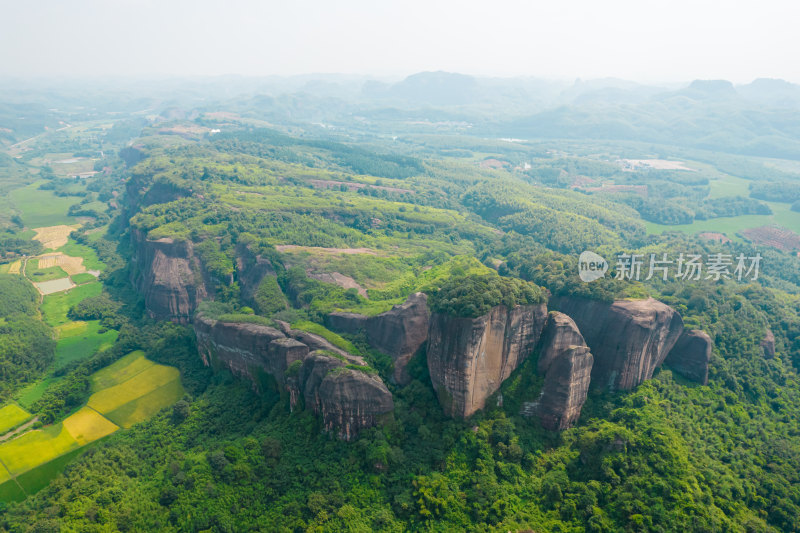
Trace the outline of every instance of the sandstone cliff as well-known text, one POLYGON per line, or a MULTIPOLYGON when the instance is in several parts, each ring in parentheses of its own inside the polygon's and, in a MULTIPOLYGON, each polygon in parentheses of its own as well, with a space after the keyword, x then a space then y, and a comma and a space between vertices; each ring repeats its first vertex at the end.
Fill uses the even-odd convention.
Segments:
POLYGON ((661 365, 683 331, 683 323, 679 314, 669 306, 652 298, 645 300, 619 300, 612 303, 568 297, 558 297, 551 300, 552 307, 567 314, 575 321, 594 357, 591 378, 593 386, 617 390, 630 390, 651 377, 655 369, 661 365))
MULTIPOLYGON (((270 376, 289 393, 290 406, 294 408, 302 396, 306 408, 321 417, 324 429, 347 441, 356 437, 360 430, 377 424, 394 410, 392 396, 379 376, 366 369, 348 368, 348 365, 364 365, 363 359, 356 356, 329 351, 310 351, 308 345, 297 339, 287 336, 280 330, 259 324, 222 322, 197 314, 193 324, 201 357, 206 365, 221 364, 230 369, 232 373, 251 381, 256 391, 262 388, 262 373, 270 376)), ((305 332, 300 332, 313 340, 321 338, 305 332)))
POLYGON ((676 372, 689 379, 705 385, 708 380, 708 367, 713 344, 712 340, 705 332, 698 330, 685 330, 667 356, 664 362, 676 372))
POLYGON ((416 293, 409 296, 403 304, 394 306, 391 310, 372 317, 350 313, 331 313, 325 321, 332 330, 354 334, 363 330, 371 347, 391 357, 394 363, 393 380, 399 384, 407 384, 410 380, 405 367, 427 339, 430 319, 430 315, 427 305, 427 296, 423 293, 416 293))
POLYGON ((428 366, 432 382, 444 411, 451 416, 466 417, 483 408, 487 397, 493 394, 526 357, 532 353, 538 342, 547 317, 546 305, 519 306, 511 310, 503 306, 494 307, 488 314, 477 318, 464 318, 441 314, 432 314, 429 331, 427 353, 428 366))
POLYGON ((321 416, 324 429, 344 440, 353 440, 362 429, 377 425, 385 417, 389 416, 394 408, 392 396, 381 379, 377 375, 346 367, 346 362, 321 352, 312 352, 307 359, 300 371, 299 384, 305 403, 306 408, 321 416))
POLYGON ((162 320, 170 320, 182 323, 186 323, 190 321, 199 303, 210 295, 203 277, 201 265, 193 253, 192 243, 188 241, 176 241, 166 238, 153 241, 147 240, 145 235, 136 228, 131 228, 131 235, 133 252, 132 256, 131 281, 138 291, 143 296, 146 308, 151 317, 162 320))
POLYGON ((593 364, 593 357, 574 321, 568 316, 558 312, 550 312, 539 347, 538 372, 544 379, 544 384, 535 411, 544 427, 553 430, 561 430, 571 427, 578 419, 589 389, 591 372, 593 364))
POLYGON ((198 349, 205 364, 209 366, 213 360, 227 366, 234 374, 251 380, 256 388, 260 387, 258 372, 262 371, 274 377, 278 383, 283 383, 286 370, 295 361, 303 361, 310 350, 307 346, 293 339, 287 338, 278 330, 264 325, 238 322, 221 322, 199 314, 194 318, 194 328, 197 339, 198 349))

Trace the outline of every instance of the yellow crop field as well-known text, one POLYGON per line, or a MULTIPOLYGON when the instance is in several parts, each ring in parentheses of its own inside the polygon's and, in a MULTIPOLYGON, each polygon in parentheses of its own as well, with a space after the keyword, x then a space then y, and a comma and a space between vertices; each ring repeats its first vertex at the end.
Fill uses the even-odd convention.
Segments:
POLYGON ((0 436, 30 419, 32 415, 17 405, 15 404, 8 404, 0 409, 0 436))
POLYGON ((41 242, 44 247, 53 249, 61 247, 67 243, 69 234, 81 225, 75 225, 71 226, 65 225, 55 225, 57 226, 52 226, 36 228, 34 230, 36 234, 33 239, 41 242))
POLYGON ((61 423, 36 430, 30 431, 15 439, 0 443, 0 459, 12 475, 16 475, 49 461, 71 450, 78 448, 79 444, 65 428, 61 423))
POLYGON ((20 260, 18 260, 8 265, 8 268, 7 273, 12 274, 20 274, 21 270, 21 264, 22 264, 20 260))
POLYGON ((115 432, 119 427, 92 409, 86 406, 63 421, 63 426, 76 442, 82 446, 115 432))
POLYGON ((159 365, 153 366, 137 374, 130 379, 119 384, 99 391, 90 397, 88 406, 103 414, 110 412, 153 391, 162 386, 179 379, 179 371, 175 368, 159 365))
POLYGON ((144 421, 162 409, 173 404, 182 398, 184 394, 184 390, 179 380, 176 379, 156 389, 149 393, 123 405, 116 409, 105 414, 113 422, 125 428, 128 428, 137 423, 144 421))
POLYGON ((57 266, 64 270, 68 275, 73 275, 86 272, 86 267, 84 266, 82 257, 74 257, 66 255, 61 252, 56 252, 49 254, 40 256, 38 259, 38 268, 41 269, 49 268, 57 266))
POLYGON ((106 367, 94 373, 91 377, 92 392, 96 392, 120 384, 128 380, 147 369, 155 365, 155 363, 146 358, 144 352, 140 351, 134 351, 106 367))

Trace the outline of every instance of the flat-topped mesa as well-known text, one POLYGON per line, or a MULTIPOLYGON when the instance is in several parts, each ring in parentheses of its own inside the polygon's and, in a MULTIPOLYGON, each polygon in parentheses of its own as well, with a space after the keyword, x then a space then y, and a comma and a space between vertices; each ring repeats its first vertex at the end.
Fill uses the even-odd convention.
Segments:
POLYGON ((411 294, 403 304, 395 305, 391 310, 372 317, 351 313, 332 313, 326 317, 326 323, 332 330, 354 334, 363 330, 371 347, 391 357, 394 363, 394 371, 392 379, 399 384, 407 384, 410 380, 406 367, 411 358, 416 354, 428 337, 430 314, 427 305, 427 297, 423 292, 411 294))
POLYGON ((337 437, 346 440, 353 440, 362 429, 374 426, 391 415, 394 408, 392 396, 381 379, 376 374, 348 367, 346 362, 323 352, 315 351, 308 356, 300 371, 298 382, 307 409, 321 416, 325 431, 334 433, 337 437))
POLYGON ((286 371, 294 361, 303 361, 309 352, 308 346, 294 339, 288 338, 281 332, 265 325, 241 322, 221 322, 205 316, 200 313, 194 318, 194 328, 197 339, 198 349, 205 364, 219 363, 230 369, 233 374, 249 379, 257 390, 261 390, 261 372, 271 375, 279 384, 283 384, 286 371))
POLYGON ((618 300, 611 303, 564 296, 551 299, 552 307, 567 314, 575 321, 594 357, 591 378, 593 386, 607 388, 611 390, 630 390, 652 377, 654 370, 661 365, 683 331, 683 320, 674 309, 663 303, 651 298, 644 300, 618 300))
POLYGON ((571 427, 578 419, 589 388, 593 363, 593 357, 574 321, 568 316, 558 312, 550 312, 542 336, 539 349, 538 372, 545 380, 535 411, 544 427, 553 430, 561 430, 571 427))
POLYGON ((707 334, 700 330, 684 330, 676 343, 663 362, 681 375, 690 380, 706 385, 708 381, 708 368, 712 350, 713 342, 707 334))
POLYGON ((485 315, 475 318, 464 318, 435 312, 431 317, 427 351, 428 366, 432 382, 440 403, 447 414, 456 417, 468 417, 485 406, 485 401, 533 351, 539 341, 547 316, 546 304, 518 306, 510 309, 502 305, 493 308, 485 315))
POLYGON ((209 295, 209 289, 204 280, 200 263, 193 253, 193 247, 191 241, 177 241, 167 238, 156 240, 148 240, 140 230, 131 227, 131 236, 133 247, 131 277, 131 282, 143 297, 146 309, 151 317, 162 320, 170 320, 180 323, 190 322, 198 304, 209 295))

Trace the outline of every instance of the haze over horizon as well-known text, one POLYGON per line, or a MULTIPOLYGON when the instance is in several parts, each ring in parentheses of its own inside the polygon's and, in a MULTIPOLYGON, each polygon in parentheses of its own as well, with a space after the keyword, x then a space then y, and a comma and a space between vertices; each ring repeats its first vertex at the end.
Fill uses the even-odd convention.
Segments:
POLYGON ((424 2, 416 0, 394 5, 375 5, 364 0, 347 0, 333 4, 312 0, 289 5, 239 0, 225 5, 208 0, 161 3, 151 0, 79 0, 70 4, 48 0, 35 4, 4 2, 4 16, 0 23, 0 77, 63 77, 67 78, 216 76, 223 75, 261 76, 336 73, 400 78, 416 72, 441 70, 481 76, 515 77, 520 76, 565 80, 613 77, 645 83, 672 83, 703 79, 723 79, 746 84, 757 78, 779 78, 800 84, 800 71, 791 55, 800 47, 800 35, 792 28, 800 13, 799 5, 774 0, 759 3, 757 8, 740 3, 680 0, 669 4, 655 6, 629 0, 600 3, 578 0, 561 4, 530 5, 524 2, 504 0, 489 7, 479 2, 424 2))

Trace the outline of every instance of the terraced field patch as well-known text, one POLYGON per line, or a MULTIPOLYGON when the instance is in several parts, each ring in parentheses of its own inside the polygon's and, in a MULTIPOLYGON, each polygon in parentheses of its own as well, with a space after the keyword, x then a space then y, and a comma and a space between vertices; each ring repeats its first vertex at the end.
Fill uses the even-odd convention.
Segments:
POLYGON ((75 287, 65 292, 61 292, 45 296, 41 308, 43 314, 47 323, 53 327, 59 326, 70 322, 66 315, 72 306, 86 298, 99 295, 102 290, 102 284, 99 282, 93 282, 75 287))
POLYGON ((37 228, 73 224, 78 221, 77 217, 68 215, 68 210, 77 200, 73 197, 58 197, 51 191, 38 189, 42 182, 36 182, 28 186, 12 190, 9 196, 16 209, 20 211, 23 222, 27 227, 37 228))
POLYGON ((97 392, 123 383, 138 374, 156 365, 154 362, 146 358, 143 351, 137 350, 125 356, 108 366, 94 373, 91 378, 91 388, 92 392, 97 392))
POLYGON ((94 273, 85 272, 70 276, 72 282, 78 285, 91 282, 96 280, 97 278, 94 273))
POLYGON ((77 412, 63 421, 64 427, 67 431, 78 444, 82 446, 108 435, 120 428, 116 425, 89 407, 85 406, 77 412))
POLYGON ((65 278, 33 283, 42 295, 50 295, 66 291, 74 287, 75 286, 69 277, 63 277, 65 278))
POLYGON ((15 439, 0 444, 0 460, 12 475, 19 474, 51 460, 71 450, 78 448, 79 444, 65 428, 63 423, 59 423, 36 430, 30 431, 15 439))
POLYGON ((100 413, 106 415, 124 427, 128 427, 140 419, 142 412, 152 414, 162 407, 169 404, 170 400, 175 401, 181 397, 173 399, 177 390, 166 386, 179 381, 179 373, 177 369, 160 365, 154 365, 120 384, 101 390, 90 397, 88 405, 100 413), (130 408, 130 418, 123 408, 129 404, 134 404, 138 406, 130 408), (152 398, 143 398, 152 394, 152 398), (134 418, 133 413, 138 413, 134 418))

